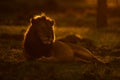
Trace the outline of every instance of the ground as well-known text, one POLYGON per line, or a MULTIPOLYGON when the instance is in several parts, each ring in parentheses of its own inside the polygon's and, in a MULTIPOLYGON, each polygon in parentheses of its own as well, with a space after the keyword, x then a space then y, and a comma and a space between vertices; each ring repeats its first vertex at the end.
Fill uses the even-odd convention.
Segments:
POLYGON ((103 65, 104 64, 95 63, 91 64, 85 63, 72 62, 66 63, 60 63, 50 62, 30 61, 24 61, 24 58, 22 50, 23 50, 22 44, 23 36, 24 31, 25 33, 26 27, 24 26, 6 26, 2 25, 4 26, 0 26, 0 79, 3 80, 119 80, 120 78, 120 58, 119 60, 120 54, 120 40, 119 36, 120 30, 118 27, 110 27, 102 29, 98 29, 86 27, 79 27, 81 28, 75 27, 77 28, 69 27, 64 27, 56 28, 56 33, 57 39, 58 39, 65 36, 62 35, 66 34, 66 35, 75 33, 79 34, 81 38, 86 38, 85 41, 76 44, 82 45, 86 47, 92 51, 94 55, 99 55, 106 59, 111 61, 107 64, 103 65), (93 46, 89 45, 92 44, 93 44, 93 46))

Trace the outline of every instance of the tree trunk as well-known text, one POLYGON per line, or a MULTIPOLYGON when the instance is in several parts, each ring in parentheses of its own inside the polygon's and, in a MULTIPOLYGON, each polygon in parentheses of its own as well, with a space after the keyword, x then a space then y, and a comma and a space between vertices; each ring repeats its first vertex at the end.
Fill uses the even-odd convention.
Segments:
POLYGON ((119 2, 120 1, 116 0, 116 6, 119 7, 119 2))
POLYGON ((98 28, 103 27, 107 27, 108 26, 107 19, 107 0, 98 0, 97 5, 97 24, 96 25, 98 28))

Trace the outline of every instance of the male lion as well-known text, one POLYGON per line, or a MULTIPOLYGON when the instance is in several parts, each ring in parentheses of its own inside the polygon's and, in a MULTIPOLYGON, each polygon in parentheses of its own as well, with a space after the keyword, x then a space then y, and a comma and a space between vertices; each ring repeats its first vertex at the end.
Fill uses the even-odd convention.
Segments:
POLYGON ((68 44, 59 40, 55 40, 54 25, 54 21, 48 17, 44 15, 39 15, 41 16, 37 16, 33 17, 30 21, 32 22, 30 22, 31 24, 27 30, 24 37, 24 51, 28 60, 33 60, 37 59, 45 61, 77 61, 90 62, 94 60, 98 61, 103 63, 103 62, 93 55, 90 51, 85 48, 78 46, 77 46, 74 44, 70 43, 68 44))
POLYGON ((54 29, 53 25, 54 27, 54 22, 53 20, 49 18, 44 15, 40 15, 42 16, 36 16, 31 19, 30 18, 30 23, 31 23, 29 27, 25 33, 24 40, 24 51, 27 58, 27 59, 31 59, 30 60, 36 59, 43 56, 47 57, 50 56, 50 52, 51 52, 52 45, 55 39, 54 34, 54 29))

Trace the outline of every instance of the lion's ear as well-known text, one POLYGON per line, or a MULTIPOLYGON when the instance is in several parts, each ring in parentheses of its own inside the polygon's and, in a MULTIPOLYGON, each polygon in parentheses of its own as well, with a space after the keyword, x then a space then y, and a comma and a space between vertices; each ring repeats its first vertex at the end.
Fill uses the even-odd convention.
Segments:
POLYGON ((41 21, 45 21, 46 19, 46 17, 45 16, 39 17, 40 16, 36 16, 32 18, 31 17, 30 21, 32 24, 36 24, 40 22, 41 21))
POLYGON ((30 19, 30 23, 35 24, 36 24, 37 20, 36 22, 36 19, 32 18, 30 19))

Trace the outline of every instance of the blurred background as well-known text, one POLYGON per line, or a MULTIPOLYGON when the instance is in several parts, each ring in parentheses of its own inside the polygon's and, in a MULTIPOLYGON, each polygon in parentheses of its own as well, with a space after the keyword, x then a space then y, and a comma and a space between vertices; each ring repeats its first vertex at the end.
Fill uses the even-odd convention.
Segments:
POLYGON ((96 21, 97 16, 100 16, 101 18, 101 14, 103 16, 101 22, 99 23, 98 21, 98 24, 102 24, 102 23, 104 24, 99 26, 107 25, 103 22, 105 22, 105 16, 107 15, 108 20, 108 24, 116 26, 120 25, 120 19, 119 21, 120 13, 120 1, 118 0, 73 0, 75 1, 71 0, 1 0, 0 5, 0 24, 3 25, 24 25, 28 24, 29 20, 33 15, 40 14, 43 12, 50 16, 54 19, 56 20, 56 25, 59 26, 79 26, 77 27, 84 26, 96 26, 97 24, 97 19, 96 21))
MULTIPOLYGON (((1 40, 5 43, 1 45, 3 49, 3 45, 7 43, 4 41, 12 39, 10 40, 13 41, 14 39, 18 39, 15 41, 22 41, 23 39, 23 35, 27 28, 30 23, 30 18, 34 16, 35 15, 41 15, 39 14, 44 13, 48 16, 55 20, 56 24, 55 25, 57 28, 55 33, 57 38, 72 34, 76 34, 80 35, 81 38, 86 38, 91 40, 97 46, 106 46, 112 48, 116 47, 116 46, 120 48, 120 40, 119 36, 120 32, 120 0, 73 0, 75 1, 71 0, 1 0, 0 5, 0 36, 1 40)), ((87 47, 91 47, 91 45, 87 45, 87 47)), ((14 42, 10 43, 13 44, 13 43, 14 42)), ((15 45, 14 45, 15 47, 17 46, 15 45)))

